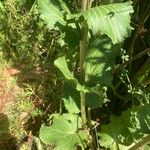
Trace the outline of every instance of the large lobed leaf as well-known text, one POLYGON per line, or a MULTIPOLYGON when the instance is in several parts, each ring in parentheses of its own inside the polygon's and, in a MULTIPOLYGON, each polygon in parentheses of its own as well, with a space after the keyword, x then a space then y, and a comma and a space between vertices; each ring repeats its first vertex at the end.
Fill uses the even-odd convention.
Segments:
MULTIPOLYGON (((81 91, 85 92, 86 98, 86 106, 93 108, 97 108, 103 106, 101 105, 107 101, 106 91, 108 90, 104 86, 110 84, 112 77, 111 68, 113 67, 114 63, 115 57, 117 54, 117 47, 114 51, 111 47, 112 45, 111 43, 107 43, 107 44, 102 40, 97 39, 95 42, 97 43, 93 43, 92 48, 96 48, 95 52, 91 56, 91 50, 93 53, 93 49, 90 49, 86 59, 86 82, 87 86, 83 86, 78 83, 78 81, 73 75, 70 71, 68 67, 66 57, 64 56, 57 58, 54 63, 68 80, 71 80, 69 81, 65 81, 64 84, 64 91, 63 100, 65 100, 68 105, 73 104, 69 103, 73 100, 75 101, 78 107, 80 107, 79 98, 80 100, 79 91, 81 91), (97 85, 99 84, 103 85, 101 86, 97 85)), ((72 113, 78 113, 78 109, 73 109, 72 113)))
MULTIPOLYGON (((110 124, 106 125, 105 124, 102 128, 103 134, 101 135, 106 134, 114 140, 114 142, 126 145, 128 145, 132 144, 133 140, 132 142, 132 136, 128 128, 129 124, 130 111, 127 112, 123 114, 123 115, 119 117, 111 116, 111 119, 110 124)), ((102 138, 103 140, 103 137, 102 138)))
MULTIPOLYGON (((107 100, 106 93, 106 89, 103 87, 96 87, 88 88, 84 87, 90 91, 88 92, 86 92, 85 95, 86 101, 86 105, 87 107, 91 107, 92 109, 97 108, 103 106, 101 105, 107 101, 106 98, 107 100)), ((79 109, 80 107, 80 96, 79 91, 78 91, 76 86, 72 80, 68 81, 65 81, 63 91, 63 99, 66 101, 74 100, 76 104, 78 107, 79 109)), ((75 109, 77 108, 73 109, 74 113, 77 113, 75 109)))
POLYGON ((110 123, 107 125, 102 126, 102 131, 100 134, 100 145, 111 149, 110 147, 114 144, 112 143, 116 143, 119 145, 120 149, 127 150, 128 150, 131 145, 133 146, 136 139, 137 141, 144 137, 144 134, 150 134, 150 104, 146 104, 146 105, 134 107, 134 108, 128 110, 121 115, 123 116, 117 117, 112 116, 111 119, 110 123), (124 148, 122 148, 120 147, 124 146, 124 148))
POLYGON ((82 13, 81 13, 85 18, 87 21, 89 27, 93 32, 93 34, 101 34, 101 35, 105 34, 109 36, 112 40, 113 44, 119 43, 124 41, 124 38, 129 36, 132 28, 130 25, 130 13, 133 13, 133 9, 130 1, 129 1, 125 3, 120 3, 104 5, 92 8, 82 13))
POLYGON ((132 114, 130 118, 131 125, 130 126, 130 130, 136 132, 146 134, 150 134, 150 104, 145 104, 144 106, 140 106, 132 110, 132 114))
POLYGON ((108 86, 111 82, 113 78, 112 71, 113 67, 114 68, 116 56, 120 53, 120 49, 119 45, 113 45, 110 39, 111 38, 109 38, 105 36, 101 36, 103 37, 98 37, 95 39, 93 41, 90 45, 89 49, 88 49, 85 63, 85 67, 86 77, 85 75, 87 85, 91 86, 95 86, 97 84, 108 86))
POLYGON ((73 19, 78 20, 82 15, 86 19, 89 27, 89 29, 93 31, 93 34, 98 34, 102 35, 105 34, 110 37, 113 43, 119 43, 124 41, 125 37, 129 37, 132 28, 130 25, 130 18, 131 20, 130 14, 133 13, 133 9, 131 4, 131 0, 125 3, 117 3, 105 5, 103 5, 89 9, 89 10, 76 14, 71 14, 64 0, 38 0, 39 10, 41 14, 41 18, 45 21, 50 29, 53 29, 57 27, 60 27, 60 25, 65 27, 67 22, 64 18, 69 19, 73 19))
MULTIPOLYGON (((38 0, 39 11, 41 14, 41 16, 40 16, 46 23, 50 29, 54 29, 56 27, 56 23, 63 25, 67 24, 66 23, 64 19, 63 12, 63 10, 64 6, 62 9, 62 6, 59 0, 38 0)), ((64 7, 67 8, 67 7, 68 6, 64 7)))
POLYGON ((53 117, 53 124, 49 127, 43 125, 40 130, 40 137, 43 142, 47 144, 49 144, 55 146, 55 149, 58 150, 74 150, 77 145, 83 146, 84 140, 86 140, 87 137, 84 131, 78 129, 81 128, 81 118, 78 116, 74 114, 66 114, 62 115, 56 114, 53 117))

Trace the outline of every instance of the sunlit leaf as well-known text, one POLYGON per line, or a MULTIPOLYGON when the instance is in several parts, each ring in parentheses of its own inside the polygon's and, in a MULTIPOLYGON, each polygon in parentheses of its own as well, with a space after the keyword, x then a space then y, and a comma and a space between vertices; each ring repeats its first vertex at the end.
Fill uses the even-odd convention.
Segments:
POLYGON ((74 80, 75 79, 69 70, 67 63, 66 57, 65 56, 61 56, 63 57, 60 57, 54 61, 55 66, 57 66, 66 78, 70 80, 74 80))
POLYGON ((124 39, 130 35, 132 29, 133 29, 130 25, 131 21, 131 17, 130 14, 133 13, 133 9, 131 1, 127 1, 129 2, 121 3, 116 3, 104 5, 97 6, 85 11, 78 14, 69 14, 68 13, 67 18, 70 19, 76 18, 77 21, 82 15, 86 19, 90 30, 91 30, 94 35, 98 35, 98 34, 102 35, 104 34, 111 38, 113 44, 119 43, 124 41, 124 39))
POLYGON ((123 42, 125 38, 129 36, 132 28, 130 25, 130 13, 133 13, 133 9, 129 0, 128 2, 124 3, 117 3, 113 4, 103 5, 96 7, 90 9, 82 13, 87 21, 88 24, 90 29, 93 31, 93 34, 105 34, 109 36, 114 44, 117 43, 123 42))
POLYGON ((0 11, 5 12, 5 9, 1 1, 0 3, 0 11))
POLYGON ((62 115, 57 114, 53 116, 53 124, 49 127, 43 125, 40 130, 40 137, 43 142, 47 144, 54 145, 56 150, 74 150, 77 145, 81 145, 81 147, 83 147, 84 139, 85 141, 87 137, 84 131, 80 130, 81 126, 81 119, 79 116, 72 114, 65 114, 64 116, 62 115))
POLYGON ((84 85, 82 85, 79 83, 77 83, 76 89, 79 91, 81 91, 85 93, 89 93, 90 91, 90 89, 84 85))
POLYGON ((58 26, 58 24, 65 25, 66 23, 64 19, 63 13, 63 9, 65 9, 67 12, 68 10, 66 7, 68 6, 65 6, 64 2, 62 6, 62 2, 61 4, 59 0, 38 0, 39 11, 40 11, 41 16, 40 16, 46 23, 50 29, 52 29, 56 27, 56 23, 58 26))
POLYGON ((100 136, 100 142, 101 146, 106 147, 104 148, 109 148, 113 143, 114 141, 112 137, 107 134, 103 133, 101 133, 100 136))
POLYGON ((68 99, 63 98, 64 104, 66 109, 69 113, 73 113, 78 114, 80 111, 75 102, 72 98, 70 95, 68 99))

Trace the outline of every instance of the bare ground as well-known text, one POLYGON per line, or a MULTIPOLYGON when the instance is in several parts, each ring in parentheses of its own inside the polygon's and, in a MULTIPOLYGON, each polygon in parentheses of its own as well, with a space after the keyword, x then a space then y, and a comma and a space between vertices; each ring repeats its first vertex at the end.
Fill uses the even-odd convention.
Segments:
POLYGON ((4 111, 5 105, 10 102, 15 102, 17 95, 20 89, 14 82, 15 82, 14 80, 14 76, 19 73, 19 70, 18 70, 14 68, 3 68, 5 69, 0 69, 0 113, 3 113, 4 111))

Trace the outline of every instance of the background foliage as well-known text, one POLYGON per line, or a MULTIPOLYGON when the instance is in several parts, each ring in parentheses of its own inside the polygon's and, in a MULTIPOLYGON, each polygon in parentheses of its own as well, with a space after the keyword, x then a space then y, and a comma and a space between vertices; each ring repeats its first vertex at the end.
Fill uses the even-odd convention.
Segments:
MULTIPOLYGON (((72 81, 64 82, 60 71, 56 69, 56 65, 62 72, 60 64, 69 72, 64 77, 74 79, 73 75, 78 78, 78 54, 78 46, 80 34, 78 34, 79 29, 74 27, 71 23, 64 27, 66 21, 59 18, 52 19, 54 14, 62 17, 63 13, 56 10, 54 6, 45 5, 44 0, 38 6, 36 0, 2 0, 0 4, 0 49, 5 59, 11 61, 11 65, 19 69, 21 73, 18 74, 16 84, 25 89, 24 96, 19 95, 18 102, 15 108, 10 110, 15 112, 8 114, 10 119, 14 120, 17 110, 17 116, 24 112, 29 113, 35 106, 35 110, 25 121, 26 127, 19 127, 27 132, 21 132, 28 138, 31 130, 34 137, 33 143, 36 143, 36 149, 41 143, 35 138, 39 136, 39 129, 42 141, 49 144, 56 142, 58 147, 68 139, 62 138, 64 140, 53 141, 56 137, 51 136, 47 141, 48 136, 54 132, 55 127, 61 131, 60 123, 69 124, 64 127, 63 136, 70 137, 70 133, 71 130, 75 131, 76 127, 74 125, 75 120, 79 111, 72 99, 79 97, 76 93, 76 86, 72 86, 72 81), (49 134, 45 137, 43 125, 40 131, 40 126, 44 121, 49 127, 49 134), (39 124, 34 132, 32 127, 32 117, 38 118, 37 121, 39 124), (64 100, 69 99, 65 104, 61 103, 62 91, 63 84, 64 86, 64 100), (63 58, 58 62, 58 57, 67 53, 67 64, 63 58), (66 113, 59 118, 59 114, 48 115, 60 111, 66 113), (44 7, 49 13, 42 12, 40 7, 44 7), (69 98, 69 91, 74 92, 73 96, 69 98), (62 24, 54 25, 57 20, 62 24), (30 99, 29 103, 23 101, 27 101, 27 97, 30 99), (47 20, 46 23, 42 19, 47 20), (41 19, 39 14, 42 14, 41 19), (73 112, 77 115, 72 115, 73 112), (68 115, 70 117, 68 122, 68 115)), ((130 36, 124 41, 120 38, 111 37, 113 42, 123 41, 122 43, 111 47, 109 42, 109 38, 92 35, 89 47, 90 51, 86 59, 88 60, 92 58, 96 55, 102 57, 106 57, 101 60, 103 65, 99 66, 98 70, 89 67, 95 61, 87 62, 87 74, 86 78, 88 86, 95 85, 98 79, 103 88, 98 86, 98 93, 103 93, 99 99, 96 93, 92 93, 92 95, 86 94, 89 99, 94 98, 99 100, 95 102, 87 101, 87 105, 94 108, 91 113, 91 117, 94 125, 99 125, 93 130, 96 135, 96 141, 101 148, 116 149, 127 149, 150 134, 149 110, 150 96, 150 68, 149 70, 150 60, 149 56, 150 48, 150 27, 149 23, 150 19, 150 4, 149 0, 133 0, 134 13, 131 16, 131 25, 133 29, 130 36), (112 75, 107 68, 111 63, 116 65, 112 67, 112 75), (113 50, 115 46, 116 52, 109 51, 110 46, 113 50), (100 44, 106 42, 106 44, 103 48, 100 44), (96 49, 105 49, 105 52, 96 50, 96 49), (116 49, 122 47, 120 52, 116 49), (90 75, 94 73, 94 78, 90 75)), ((61 4, 61 11, 69 13, 79 13, 81 4, 78 0, 70 0, 61 4), (67 9, 66 5, 72 9, 67 9)), ((104 4, 112 4, 116 2, 126 2, 126 0, 95 0, 92 6, 98 6, 104 4)), ((79 129, 82 135, 84 143, 80 143, 78 147, 85 148, 87 138, 81 128, 79 122, 79 129)), ((68 149, 74 145, 78 139, 76 132, 72 132, 71 135, 76 141, 72 140, 68 149)), ((65 16, 71 20, 75 17, 80 18, 80 12, 77 16, 71 15, 65 16)), ((112 29, 116 31, 119 28, 126 29, 120 25, 120 21, 118 21, 117 27, 112 29)), ((43 149, 53 148, 53 145, 46 145, 42 143, 43 149)), ((89 20, 90 28, 93 29, 92 19, 89 20)), ((106 30, 109 28, 103 28, 109 37, 110 33, 106 30)), ((94 33, 99 32, 100 28, 95 28, 94 33)), ((88 90, 78 86, 78 90, 88 90)), ((105 6, 101 6, 101 9, 108 9, 105 6)), ((90 10, 87 14, 83 15, 86 17, 90 14, 90 10)), ((18 126, 19 122, 13 123, 12 124, 18 126)), ((60 10, 60 5, 57 5, 57 10, 60 10)), ((96 18, 97 15, 91 15, 92 18, 96 18)), ((55 133, 56 135, 61 136, 61 133, 55 133)), ((128 31, 132 28, 128 26, 128 31)), ((114 21, 117 23, 118 18, 114 21)), ((50 1, 46 0, 47 4, 50 1)), ((95 60, 96 63, 100 60, 95 60)), ((15 133, 17 137, 19 135, 15 133)))

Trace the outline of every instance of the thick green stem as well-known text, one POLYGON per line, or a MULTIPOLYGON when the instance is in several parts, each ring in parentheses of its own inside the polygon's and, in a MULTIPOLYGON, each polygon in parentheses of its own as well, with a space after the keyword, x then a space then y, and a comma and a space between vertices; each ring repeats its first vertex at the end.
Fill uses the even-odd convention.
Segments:
MULTIPOLYGON (((80 60, 79 64, 80 68, 80 83, 83 85, 85 85, 85 64, 86 50, 86 46, 88 34, 88 26, 86 20, 83 19, 82 23, 81 21, 81 33, 80 48, 80 60)), ((81 91, 80 94, 80 98, 81 110, 81 114, 83 122, 84 127, 88 126, 87 125, 86 109, 85 102, 85 93, 81 91)), ((85 11, 87 8, 87 0, 82 0, 82 11, 85 11)))

